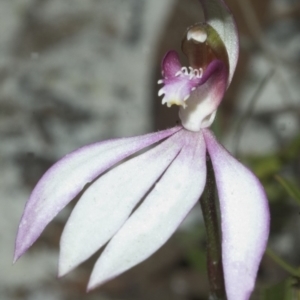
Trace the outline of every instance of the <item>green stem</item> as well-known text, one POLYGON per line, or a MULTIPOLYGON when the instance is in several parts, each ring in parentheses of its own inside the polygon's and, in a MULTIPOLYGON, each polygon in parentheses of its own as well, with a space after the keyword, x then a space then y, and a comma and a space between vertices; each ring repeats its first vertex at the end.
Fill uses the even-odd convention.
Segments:
POLYGON ((213 169, 210 159, 207 162, 207 181, 205 189, 203 195, 200 200, 203 215, 206 229, 207 237, 207 264, 210 287, 211 292, 210 299, 217 300, 226 300, 226 296, 223 271, 222 260, 221 243, 216 202, 215 201, 215 181, 213 169))
POLYGON ((275 262, 283 269, 291 275, 296 277, 300 277, 300 271, 299 271, 291 266, 287 263, 281 258, 274 253, 270 248, 267 248, 266 250, 266 254, 271 258, 272 258, 274 262, 275 262))

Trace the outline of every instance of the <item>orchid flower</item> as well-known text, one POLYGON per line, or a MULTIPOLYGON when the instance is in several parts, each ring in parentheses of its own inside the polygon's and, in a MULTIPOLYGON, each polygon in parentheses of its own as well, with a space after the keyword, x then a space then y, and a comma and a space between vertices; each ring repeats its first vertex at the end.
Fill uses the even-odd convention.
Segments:
POLYGON ((48 170, 36 185, 27 203, 20 223, 16 241, 15 262, 36 241, 44 229, 63 208, 83 190, 87 183, 92 183, 83 193, 68 219, 61 237, 59 263, 59 276, 63 276, 90 257, 103 246, 108 243, 94 266, 88 285, 89 290, 106 282, 145 260, 156 251, 167 241, 200 198, 206 183, 206 154, 210 157, 213 166, 219 199, 222 237, 222 252, 225 286, 228 300, 245 300, 249 298, 254 286, 259 265, 266 246, 269 230, 269 214, 268 203, 263 188, 255 176, 220 145, 209 128, 214 120, 217 109, 232 79, 238 59, 238 35, 232 15, 222 0, 200 0, 206 20, 189 28, 182 42, 182 48, 188 59, 189 64, 188 68, 181 65, 178 55, 175 51, 168 52, 162 61, 162 71, 163 79, 158 82, 164 85, 159 91, 159 95, 164 95, 162 102, 168 106, 180 105, 179 114, 182 125, 162 131, 141 136, 104 141, 83 147, 64 157, 48 170), (153 145, 154 147, 140 153, 139 151, 153 145))

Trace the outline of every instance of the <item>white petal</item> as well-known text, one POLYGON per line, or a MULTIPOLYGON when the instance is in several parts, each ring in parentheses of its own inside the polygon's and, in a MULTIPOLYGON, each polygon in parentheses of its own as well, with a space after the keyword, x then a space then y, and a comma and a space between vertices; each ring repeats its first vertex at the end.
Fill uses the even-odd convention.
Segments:
POLYGON ((16 242, 14 262, 35 242, 49 222, 76 196, 77 196, 87 183, 92 181, 115 164, 136 152, 169 136, 180 129, 180 127, 176 127, 171 129, 159 132, 136 137, 126 138, 104 141, 83 147, 65 156, 50 168, 42 177, 34 189, 26 205, 19 227, 16 242))
POLYGON ((64 229, 61 240, 61 248, 59 264, 59 272, 60 276, 65 274, 95 253, 101 247, 115 234, 124 223, 134 208, 142 198, 150 189, 177 155, 183 145, 184 141, 183 131, 180 131, 159 145, 143 154, 125 162, 113 169, 93 183, 83 195, 75 207, 64 229))
POLYGON ((212 133, 208 130, 203 130, 205 141, 213 164, 219 197, 221 214, 222 242, 222 252, 225 283, 228 300, 248 300, 253 289, 258 269, 261 259, 266 247, 269 231, 269 211, 268 202, 263 188, 254 174, 229 154, 216 140, 212 133))
POLYGON ((199 199, 205 185, 206 171, 205 146, 202 133, 193 133, 185 131, 186 139, 186 143, 183 149, 145 200, 113 238, 103 252, 96 264, 92 273, 88 288, 91 289, 101 284, 127 270, 146 259, 156 251, 166 242, 199 199))

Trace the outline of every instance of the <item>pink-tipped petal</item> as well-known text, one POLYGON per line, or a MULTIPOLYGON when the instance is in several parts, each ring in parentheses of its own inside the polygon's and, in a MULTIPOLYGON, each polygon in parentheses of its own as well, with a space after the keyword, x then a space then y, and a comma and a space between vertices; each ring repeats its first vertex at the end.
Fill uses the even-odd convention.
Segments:
POLYGON ((87 183, 93 180, 102 173, 121 160, 140 150, 165 138, 180 130, 180 126, 168 130, 137 137, 118 139, 106 141, 83 147, 64 157, 48 170, 40 180, 34 189, 26 205, 19 227, 16 242, 14 262, 33 244, 50 221, 80 192, 87 183))
POLYGON ((221 216, 222 242, 222 252, 224 273, 226 290, 228 300, 248 300, 254 287, 257 273, 260 262, 265 250, 269 233, 269 211, 268 202, 263 187, 253 173, 234 158, 218 143, 212 133, 207 129, 203 131, 208 151, 211 158, 214 170, 219 197, 221 216))
POLYGON ((204 187, 206 174, 205 144, 201 133, 192 133, 185 130, 186 140, 185 145, 178 156, 170 166, 145 200, 113 238, 108 245, 96 263, 89 282, 88 289, 92 289, 101 284, 131 268, 146 259, 156 251, 166 242, 199 199, 204 187))
POLYGON ((184 144, 184 131, 180 131, 169 138, 154 148, 134 158, 123 163, 110 171, 95 181, 83 195, 72 212, 63 232, 61 239, 61 247, 59 265, 59 276, 65 275, 65 274, 87 259, 103 246, 120 228, 128 218, 134 208, 142 198, 150 189, 177 155, 184 144))
POLYGON ((200 0, 204 13, 205 21, 210 25, 217 31, 219 35, 226 47, 229 59, 229 64, 230 68, 229 72, 228 85, 229 85, 231 81, 237 64, 239 53, 239 40, 237 28, 233 17, 230 11, 227 6, 223 0, 200 0))
POLYGON ((205 71, 201 79, 200 85, 192 92, 190 97, 187 102, 187 108, 180 107, 179 116, 182 122, 183 127, 187 129, 195 132, 210 126, 214 120, 215 113, 220 103, 223 98, 226 88, 228 76, 228 71, 224 63, 220 60, 213 60, 209 65, 205 71))

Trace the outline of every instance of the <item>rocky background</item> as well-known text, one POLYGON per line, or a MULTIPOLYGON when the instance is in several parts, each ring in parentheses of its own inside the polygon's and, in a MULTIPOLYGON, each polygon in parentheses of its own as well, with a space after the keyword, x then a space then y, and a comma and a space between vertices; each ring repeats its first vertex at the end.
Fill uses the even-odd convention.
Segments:
MULTIPOLYGON (((12 267, 12 261, 15 235, 25 202, 38 179, 58 158, 79 147, 103 139, 141 134, 175 125, 177 118, 176 109, 167 109, 161 106, 156 82, 160 77, 160 61, 166 51, 172 48, 179 49, 182 36, 186 28, 201 18, 200 4, 195 0, 2 0, 0 4, 0 265, 0 300, 25 300, 127 299, 151 299, 194 300, 207 299, 208 289, 205 267, 205 234, 201 221, 200 207, 196 207, 177 234, 149 260, 93 292, 86 294, 85 288, 95 257, 61 280, 56 280, 59 238, 72 205, 65 209, 47 229, 31 250, 12 267)), ((300 163, 297 149, 291 159, 274 168, 274 159, 292 144, 296 144, 300 123, 300 8, 298 0, 230 0, 229 4, 237 18, 241 41, 241 55, 236 75, 218 114, 215 130, 227 147, 252 167, 266 184, 270 199, 274 201, 272 226, 274 230, 270 243, 274 250, 294 264, 300 264, 300 233, 299 209, 285 196, 284 206, 277 205, 277 185, 273 175, 278 173, 290 176, 300 185, 300 163)), ((258 283, 258 290, 252 298, 256 300, 263 288, 284 279, 287 275, 267 256, 263 261, 258 283)))

